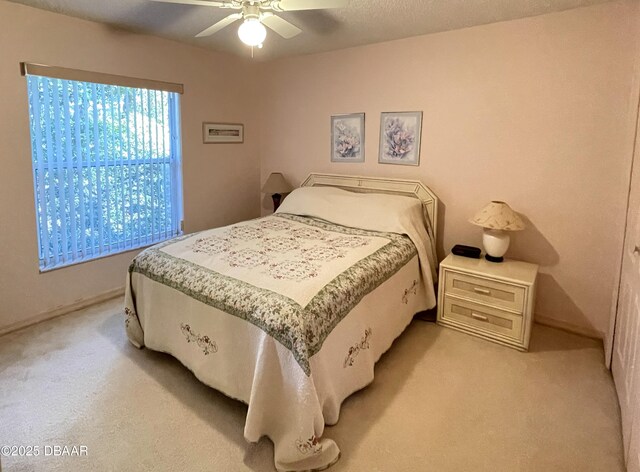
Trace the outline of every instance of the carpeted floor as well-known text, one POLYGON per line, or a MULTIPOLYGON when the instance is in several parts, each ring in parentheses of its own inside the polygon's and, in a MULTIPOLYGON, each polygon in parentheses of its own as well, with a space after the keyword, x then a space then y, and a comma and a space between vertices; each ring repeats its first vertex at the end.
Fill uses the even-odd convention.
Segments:
MULTIPOLYGON (((624 470, 618 408, 611 376, 603 365, 602 343, 537 325, 533 332, 531 352, 522 353, 428 323, 415 320, 377 365, 375 383, 345 401, 339 423, 324 432, 341 446, 342 458, 331 471, 435 471, 510 471, 584 471, 612 472, 624 470)), ((185 367, 168 355, 134 348, 126 341, 120 298, 0 338, 0 445, 39 446, 40 456, 27 458, 2 457, 2 471, 210 471, 214 472, 273 471, 272 444, 266 439, 251 445, 242 438, 246 407, 201 384, 185 367), (59 457, 51 455, 54 446, 86 446, 87 456, 59 457)))

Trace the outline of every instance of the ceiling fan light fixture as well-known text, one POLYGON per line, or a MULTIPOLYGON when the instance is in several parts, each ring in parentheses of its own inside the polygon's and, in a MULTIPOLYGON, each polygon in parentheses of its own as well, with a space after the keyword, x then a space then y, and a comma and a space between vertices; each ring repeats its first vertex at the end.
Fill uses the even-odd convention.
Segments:
POLYGON ((261 46, 266 38, 267 31, 263 24, 262 24, 258 18, 247 18, 240 26, 238 30, 238 36, 242 42, 249 46, 261 46))

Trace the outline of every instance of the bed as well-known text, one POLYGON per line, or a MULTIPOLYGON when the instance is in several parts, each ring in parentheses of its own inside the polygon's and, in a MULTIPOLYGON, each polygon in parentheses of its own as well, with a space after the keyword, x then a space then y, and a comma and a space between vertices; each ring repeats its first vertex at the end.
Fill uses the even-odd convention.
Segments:
POLYGON ((323 435, 325 424, 336 424, 343 399, 374 381, 374 364, 412 320, 414 314, 435 306, 435 234, 437 199, 427 187, 416 181, 313 174, 288 196, 274 215, 179 237, 147 249, 134 258, 127 275, 125 303, 125 323, 128 339, 135 345, 171 354, 191 370, 200 381, 248 405, 244 436, 253 443, 265 435, 273 441, 275 468, 284 471, 322 470, 336 462, 341 454, 336 443, 323 435))

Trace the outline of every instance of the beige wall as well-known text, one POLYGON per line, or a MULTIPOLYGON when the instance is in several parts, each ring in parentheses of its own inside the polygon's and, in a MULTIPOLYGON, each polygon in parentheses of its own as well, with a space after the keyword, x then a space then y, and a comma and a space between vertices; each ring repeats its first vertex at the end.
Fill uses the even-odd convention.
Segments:
MULTIPOLYGON (((263 87, 261 125, 261 181, 272 171, 282 171, 294 185, 313 171, 420 179, 434 190, 442 202, 438 248, 441 258, 456 242, 481 246, 481 231, 466 220, 491 199, 504 200, 528 218, 528 229, 515 235, 509 256, 541 264, 536 312, 539 320, 547 319, 588 332, 606 332, 614 280, 620 253, 631 152, 637 88, 634 57, 638 56, 636 23, 639 14, 637 2, 617 2, 560 13, 267 63, 262 68, 263 87), (419 168, 377 164, 380 111, 424 111, 421 159, 419 168), (366 112, 366 162, 362 164, 334 164, 330 162, 330 114, 366 112)), ((269 201, 262 199, 263 212, 268 211, 269 201)))
POLYGON ((0 330, 50 311, 122 286, 126 269, 133 252, 43 274, 38 274, 25 80, 19 75, 18 62, 27 61, 185 83, 182 105, 184 197, 186 231, 194 231, 257 216, 260 200, 266 213, 271 202, 259 193, 260 184, 271 171, 282 171, 296 185, 311 171, 417 178, 429 185, 441 198, 439 252, 441 257, 457 242, 480 245, 480 230, 465 220, 490 199, 504 199, 529 219, 529 229, 515 235, 510 256, 542 264, 536 316, 590 332, 605 332, 620 247, 635 115, 633 101, 638 87, 636 70, 638 2, 624 1, 543 16, 273 62, 261 65, 158 38, 118 31, 109 27, 0 1, 0 158, 3 164, 0 179, 0 330), (377 164, 380 111, 424 110, 421 164, 418 168, 377 164), (366 111, 366 160, 365 164, 332 164, 329 160, 329 115, 366 111), (202 145, 201 121, 219 120, 245 123, 246 140, 244 145, 202 145))
POLYGON ((11 3, 0 1, 0 157, 2 164, 0 175, 0 330, 9 326, 22 323, 38 315, 123 286, 127 266, 135 253, 128 253, 39 275, 38 264, 26 89, 26 82, 19 72, 19 61, 25 61, 183 83, 186 89, 182 99, 182 123, 185 226, 187 231, 194 231, 257 216, 259 212, 259 172, 256 100, 250 62, 162 39, 119 31, 109 27, 11 3), (241 145, 202 145, 201 122, 216 120, 245 123, 245 143, 241 145))

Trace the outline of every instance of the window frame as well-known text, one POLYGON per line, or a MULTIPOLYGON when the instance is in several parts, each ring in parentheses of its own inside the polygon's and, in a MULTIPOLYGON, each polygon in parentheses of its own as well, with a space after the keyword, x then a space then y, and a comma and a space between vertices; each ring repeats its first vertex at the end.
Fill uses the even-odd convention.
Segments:
MULTIPOLYGON (((44 159, 41 155, 35 155, 33 144, 39 139, 32 135, 30 139, 30 149, 36 225, 39 272, 42 273, 142 249, 176 237, 183 234, 183 219, 184 203, 182 173, 182 152, 180 95, 183 91, 182 85, 176 84, 61 68, 21 63, 21 67, 24 77, 39 76, 45 79, 56 79, 89 84, 106 85, 136 89, 140 93, 152 91, 168 92, 167 99, 168 133, 170 154, 165 157, 127 159, 111 159, 99 160, 83 159, 79 162, 70 162, 67 158, 53 165, 38 164, 37 159, 44 159), (74 240, 74 249, 64 254, 62 250, 57 257, 52 253, 48 254, 43 243, 49 244, 48 236, 44 237, 44 231, 49 232, 41 223, 48 224, 49 219, 57 216, 48 214, 46 210, 38 209, 42 204, 41 198, 45 193, 45 179, 38 177, 38 171, 67 173, 71 170, 108 168, 128 166, 130 172, 132 167, 143 165, 168 164, 170 210, 172 224, 169 231, 155 239, 155 231, 143 235, 138 233, 137 238, 132 236, 128 245, 127 239, 115 241, 105 240, 102 226, 97 238, 90 247, 83 243, 83 249, 78 249, 79 240, 74 240)), ((42 125, 32 122, 31 96, 28 92, 27 99, 29 110, 29 124, 31 132, 42 125)), ((127 184, 123 180, 120 206, 125 204, 124 195, 127 184)), ((69 221, 73 228, 77 228, 78 217, 71 217, 69 221)), ((62 247, 66 241, 66 232, 58 240, 62 247)), ((60 144, 56 142, 56 152, 61 152, 60 144)), ((65 206, 67 198, 73 196, 65 191, 65 206)), ((91 132, 90 142, 96 142, 91 132)), ((40 100, 35 100, 39 109, 41 105, 40 100)), ((99 201, 101 209, 105 198, 99 201)), ((57 214, 61 205, 55 205, 57 214)), ((27 90, 31 86, 27 80, 27 90)), ((94 103, 100 102, 92 97, 94 103)), ((62 119, 58 116, 54 119, 62 119)))

